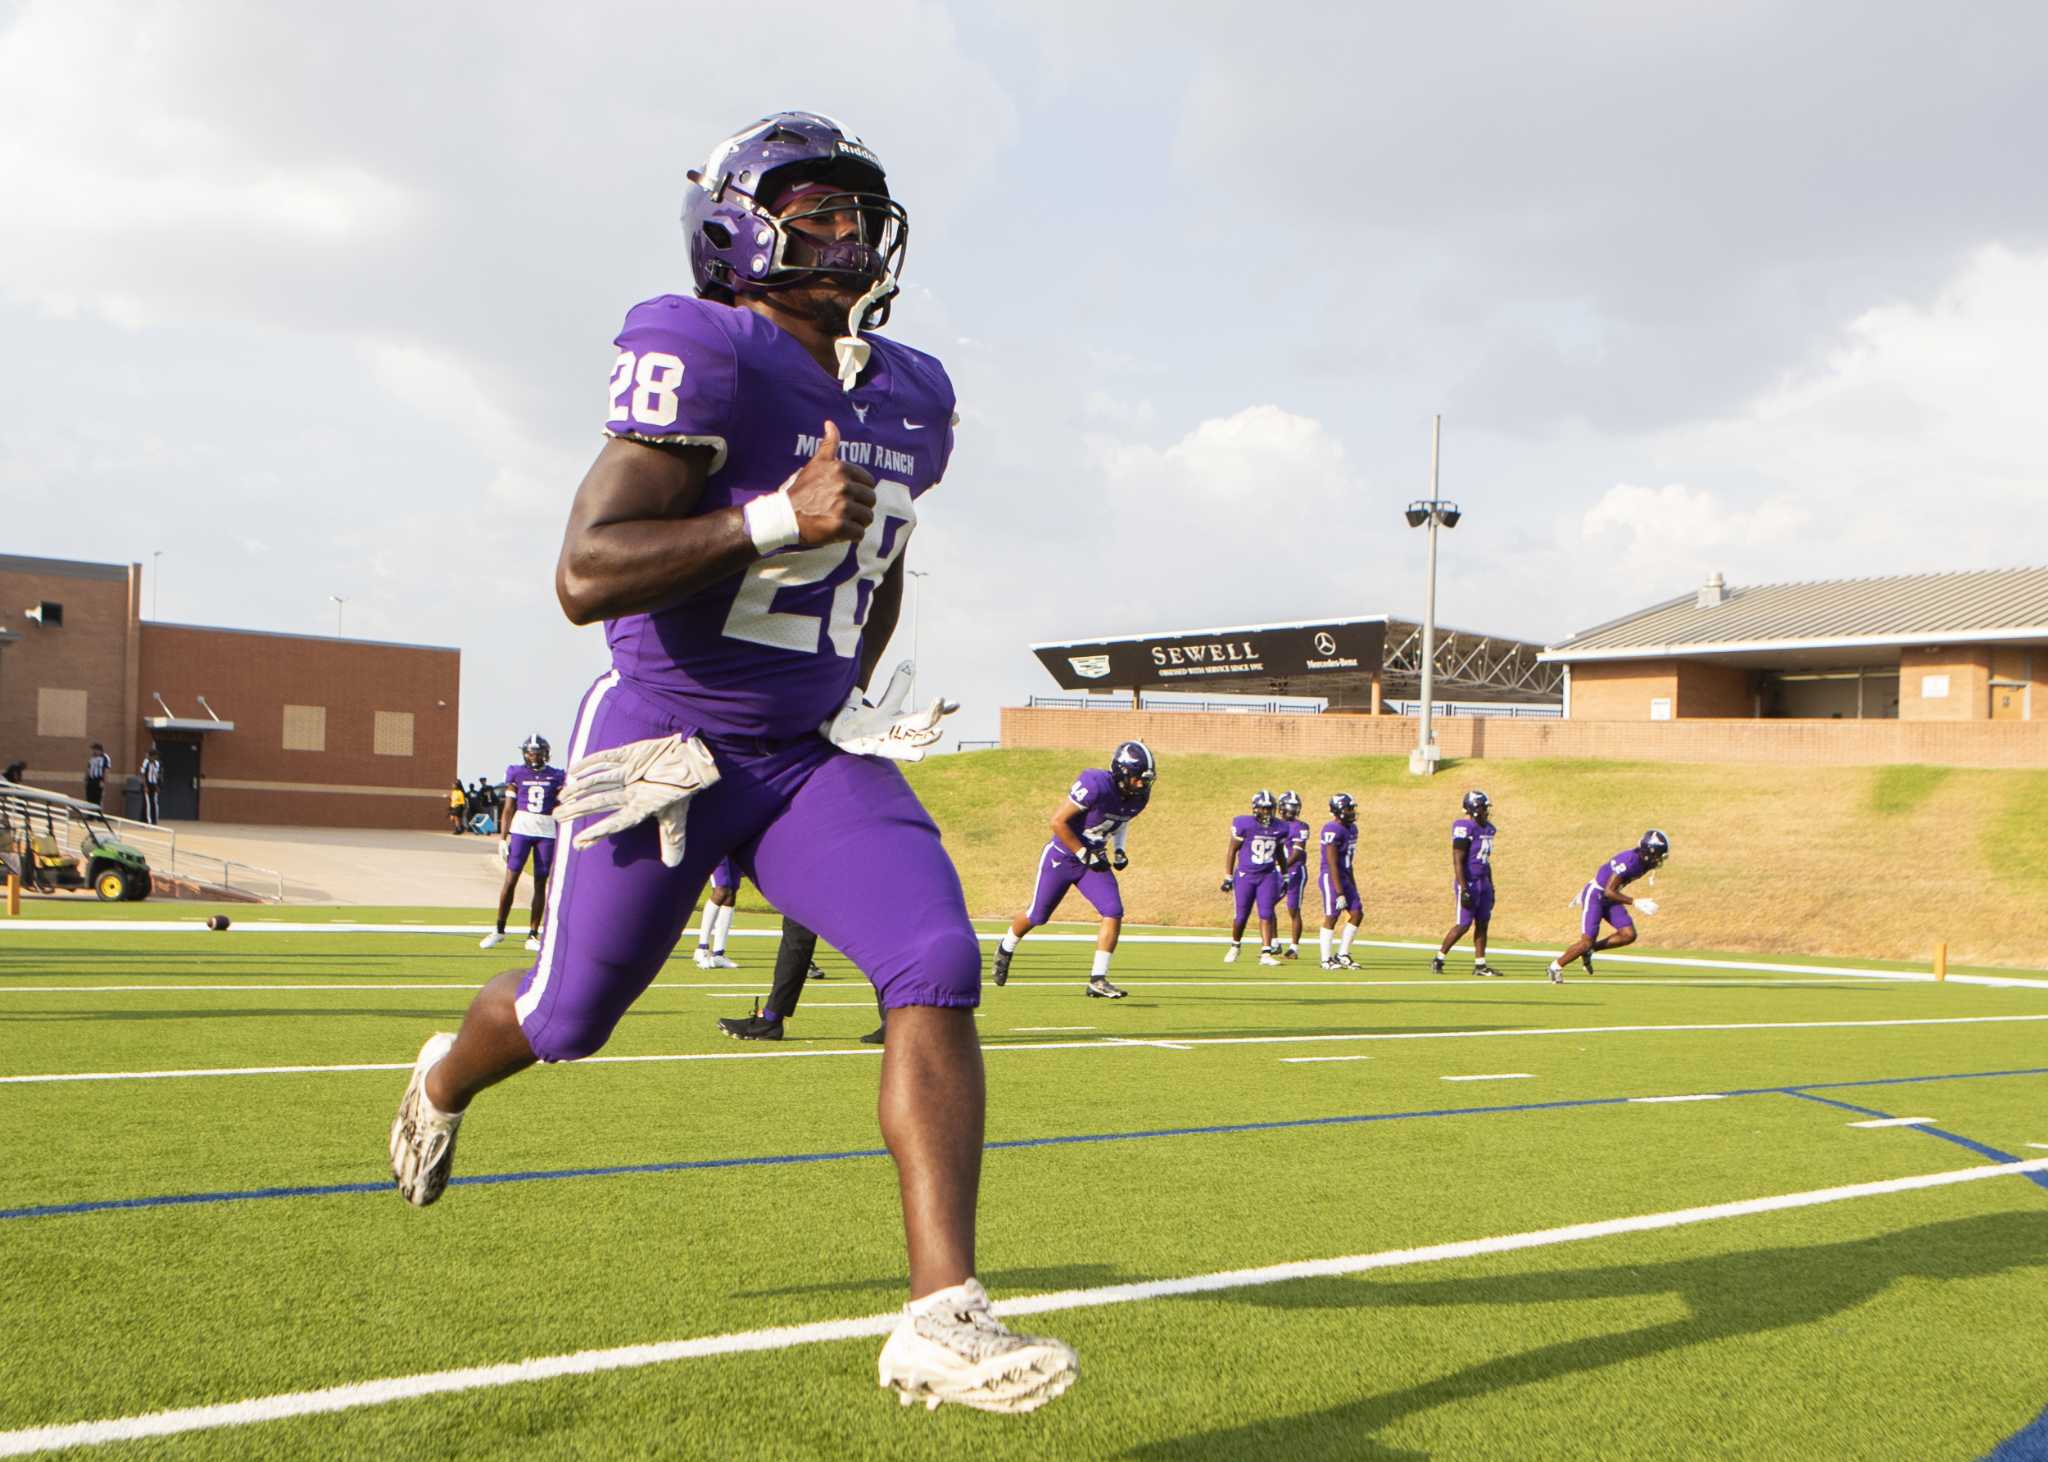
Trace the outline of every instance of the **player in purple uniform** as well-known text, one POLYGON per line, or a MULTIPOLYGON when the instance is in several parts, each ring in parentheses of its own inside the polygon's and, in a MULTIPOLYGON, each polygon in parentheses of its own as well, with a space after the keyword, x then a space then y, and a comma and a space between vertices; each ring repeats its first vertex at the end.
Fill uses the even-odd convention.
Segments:
POLYGON ((941 480, 953 442, 954 390, 937 360, 869 331, 885 323, 908 224, 874 153, 826 117, 780 112, 720 143, 688 189, 683 213, 697 297, 661 296, 629 311, 612 371, 607 439, 576 495, 558 564, 555 591, 572 623, 605 622, 613 666, 587 693, 576 719, 560 816, 573 827, 550 890, 548 927, 534 967, 498 976, 472 1002, 458 1035, 435 1035, 420 1051, 390 1134, 394 1176, 402 1197, 424 1206, 445 1191, 460 1122, 476 1094, 538 1061, 574 1060, 598 1050, 674 949, 710 869, 728 855, 778 908, 843 952, 880 991, 889 1016, 880 1077, 879 1123, 899 1174, 911 1300, 883 1349, 878 1377, 905 1400, 1026 1411, 1060 1394, 1077 1374, 1073 1350, 1058 1341, 1011 1334, 974 1277, 974 1238, 986 1092, 973 1011, 980 998, 980 952, 959 882, 934 825, 890 759, 917 760, 938 737, 947 702, 906 713, 907 664, 871 706, 861 696, 897 621, 907 544, 924 494, 941 480))
POLYGON ((1563 983, 1562 966, 1579 959, 1588 974, 1594 973, 1592 953, 1631 944, 1638 938, 1630 908, 1646 916, 1654 915, 1659 907, 1654 899, 1628 895, 1625 887, 1660 867, 1669 856, 1670 840, 1664 832, 1653 828, 1646 831, 1634 847, 1622 850, 1597 868, 1574 902, 1582 911, 1581 937, 1549 964, 1548 973, 1551 983, 1563 983), (1603 921, 1613 927, 1614 933, 1603 938, 1599 931, 1603 921))
POLYGON ((992 967, 995 985, 1006 984, 1011 960, 1023 937, 1050 919, 1069 889, 1077 886, 1101 919, 1087 995, 1118 1000, 1128 993, 1108 980, 1109 967, 1119 936, 1124 910, 1116 877, 1128 864, 1126 841, 1129 823, 1147 808, 1157 762, 1142 741, 1122 742, 1113 753, 1108 770, 1083 770, 1051 822, 1052 837, 1040 855, 1034 899, 1001 939, 992 967))
POLYGON ((1235 816, 1227 849, 1222 891, 1235 894, 1235 915, 1225 963, 1235 962, 1240 952, 1242 936, 1255 902, 1258 910, 1262 940, 1259 962, 1263 965, 1279 965, 1275 911, 1288 861, 1287 840, 1276 819, 1277 804, 1272 792, 1261 789, 1251 801, 1252 813, 1235 816))
POLYGON ((737 962, 727 957, 726 950, 731 924, 735 912, 740 875, 729 857, 720 862, 711 872, 709 893, 705 900, 693 960, 700 969, 739 969, 737 962))
POLYGON ((1288 959, 1298 959, 1303 926, 1301 910, 1306 878, 1306 847, 1312 830, 1301 818, 1302 800, 1296 792, 1289 790, 1282 793, 1278 801, 1278 823, 1286 840, 1287 866, 1282 878, 1282 892, 1291 920, 1291 938, 1281 954, 1288 959))
POLYGON ((1354 797, 1341 792, 1328 799, 1331 819, 1321 831, 1321 864, 1320 887, 1324 916, 1320 939, 1321 968, 1328 970, 1358 968, 1349 951, 1362 921, 1362 909, 1354 872, 1354 860, 1358 835, 1356 824, 1357 808, 1354 797), (1337 951, 1332 953, 1332 936, 1340 921, 1344 925, 1337 951))
POLYGON ((490 949, 503 942, 512 901, 520 875, 530 858, 533 865, 533 892, 527 950, 539 952, 545 919, 546 893, 554 862, 556 830, 555 810, 566 777, 562 770, 548 765, 551 747, 537 732, 520 744, 522 762, 507 768, 498 819, 506 869, 500 892, 495 930, 478 941, 481 948, 490 949))
POLYGON ((1455 820, 1451 832, 1451 859, 1455 890, 1454 923, 1442 939, 1438 955, 1432 959, 1432 973, 1443 974, 1448 953, 1469 927, 1473 932, 1474 976, 1491 977, 1500 974, 1485 961, 1488 933, 1495 900, 1491 858, 1497 830, 1492 822, 1490 801, 1485 791, 1473 789, 1462 800, 1463 816, 1455 820))

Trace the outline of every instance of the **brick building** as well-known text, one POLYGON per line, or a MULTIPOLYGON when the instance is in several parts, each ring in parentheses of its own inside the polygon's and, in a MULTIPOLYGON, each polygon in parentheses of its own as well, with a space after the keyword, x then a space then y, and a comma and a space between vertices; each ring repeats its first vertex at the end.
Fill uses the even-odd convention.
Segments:
POLYGON ((2048 567, 1743 587, 1727 586, 1717 573, 1697 592, 1618 618, 1548 647, 1541 658, 1566 670, 1566 718, 1584 721, 1731 719, 2048 722, 2048 567))
POLYGON ((109 811, 121 813, 123 789, 153 743, 163 763, 162 813, 165 819, 335 826, 443 827, 448 789, 456 776, 460 657, 458 649, 143 621, 140 567, 0 555, 0 765, 24 760, 28 784, 78 796, 91 743, 102 742, 115 765, 105 793, 109 811))

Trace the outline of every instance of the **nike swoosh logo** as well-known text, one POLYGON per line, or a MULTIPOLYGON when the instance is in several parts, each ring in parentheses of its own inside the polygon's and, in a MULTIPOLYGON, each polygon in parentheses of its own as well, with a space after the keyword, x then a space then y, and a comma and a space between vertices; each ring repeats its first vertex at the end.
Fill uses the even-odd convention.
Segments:
POLYGON ((923 423, 917 423, 905 418, 903 423, 906 430, 923 430, 929 424, 923 423))

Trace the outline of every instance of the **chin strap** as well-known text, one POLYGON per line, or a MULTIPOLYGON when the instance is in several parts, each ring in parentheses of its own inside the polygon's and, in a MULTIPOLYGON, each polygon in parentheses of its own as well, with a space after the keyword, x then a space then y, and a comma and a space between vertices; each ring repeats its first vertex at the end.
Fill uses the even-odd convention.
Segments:
POLYGON ((848 311, 848 334, 835 340, 835 351, 839 367, 839 378, 844 392, 851 392, 872 355, 872 345, 860 337, 863 321, 871 308, 894 295, 898 287, 892 275, 885 272, 867 293, 861 296, 848 311))

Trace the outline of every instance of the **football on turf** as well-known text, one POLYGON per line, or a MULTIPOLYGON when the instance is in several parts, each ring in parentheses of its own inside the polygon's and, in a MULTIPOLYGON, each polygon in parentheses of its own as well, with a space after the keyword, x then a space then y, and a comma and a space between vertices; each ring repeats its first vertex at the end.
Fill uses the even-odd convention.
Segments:
POLYGON ((209 930, 218 931, 227 930, 230 926, 230 918, 222 913, 209 916, 206 920, 206 926, 209 930))

